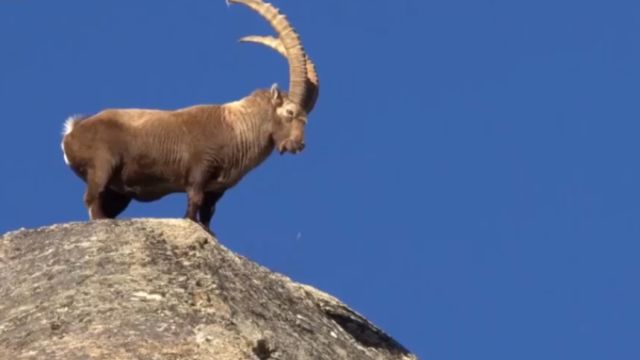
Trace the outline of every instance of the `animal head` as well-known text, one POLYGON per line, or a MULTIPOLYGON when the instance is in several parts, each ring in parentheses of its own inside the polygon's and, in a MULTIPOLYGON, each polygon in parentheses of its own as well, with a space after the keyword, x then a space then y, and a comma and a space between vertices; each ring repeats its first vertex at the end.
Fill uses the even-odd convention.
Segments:
POLYGON ((270 4, 257 0, 229 0, 234 3, 240 3, 250 8, 266 19, 279 36, 279 38, 258 36, 251 36, 240 39, 241 41, 260 43, 278 52, 288 60, 290 73, 289 94, 285 94, 273 86, 270 91, 271 103, 275 107, 276 117, 272 129, 272 137, 277 150, 281 153, 288 152, 295 154, 303 150, 305 146, 304 137, 304 132, 308 114, 312 111, 319 93, 318 78, 314 65, 305 52, 299 37, 284 15, 280 14, 278 10, 270 4))
POLYGON ((277 150, 282 154, 286 152, 295 154, 303 150, 305 146, 304 139, 304 132, 307 119, 307 114, 302 107, 289 99, 285 93, 273 86, 270 91, 271 102, 275 109, 275 117, 272 126, 272 138, 277 150))

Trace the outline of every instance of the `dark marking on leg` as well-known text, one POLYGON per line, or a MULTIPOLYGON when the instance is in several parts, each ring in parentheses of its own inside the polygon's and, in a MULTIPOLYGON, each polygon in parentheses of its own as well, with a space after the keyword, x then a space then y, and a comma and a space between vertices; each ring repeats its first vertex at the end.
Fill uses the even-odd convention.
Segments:
POLYGON ((119 193, 107 187, 101 194, 101 206, 103 213, 106 217, 111 219, 115 218, 126 209, 132 199, 131 197, 124 194, 119 193))
POLYGON ((209 192, 205 193, 204 198, 202 204, 200 208, 199 215, 200 222, 206 229, 210 229, 210 223, 212 218, 215 213, 215 208, 216 204, 224 194, 224 190, 220 192, 209 192))

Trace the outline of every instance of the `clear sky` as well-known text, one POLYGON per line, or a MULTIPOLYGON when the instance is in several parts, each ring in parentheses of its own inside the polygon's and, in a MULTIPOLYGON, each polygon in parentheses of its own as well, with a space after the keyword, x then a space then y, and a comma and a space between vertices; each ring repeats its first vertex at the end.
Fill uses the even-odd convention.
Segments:
MULTIPOLYGON (((300 155, 274 156, 223 197, 213 226, 224 245, 279 272, 332 293, 374 322, 424 359, 640 359, 640 141, 640 3, 636 1, 502 0, 273 0, 293 21, 318 68, 322 81, 320 100, 308 124, 307 149, 300 155)), ((0 107, 3 125, 0 146, 0 231, 88 219, 81 200, 85 185, 65 166, 59 146, 62 122, 73 113, 93 114, 104 108, 128 107, 172 109, 199 103, 217 103, 237 99, 257 88, 288 84, 286 63, 276 54, 258 46, 236 43, 239 36, 272 33, 258 16, 241 6, 226 7, 224 0, 120 0, 100 1, 0 0, 0 107)), ((181 217, 187 202, 180 193, 152 204, 132 204, 123 217, 181 217)))

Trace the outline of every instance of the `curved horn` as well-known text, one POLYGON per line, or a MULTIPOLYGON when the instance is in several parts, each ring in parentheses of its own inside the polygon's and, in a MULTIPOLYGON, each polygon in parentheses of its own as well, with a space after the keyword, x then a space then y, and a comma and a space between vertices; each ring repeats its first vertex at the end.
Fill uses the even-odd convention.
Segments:
POLYGON ((243 42, 249 42, 261 44, 266 46, 276 51, 286 58, 287 58, 287 54, 283 44, 280 40, 271 36, 259 36, 255 35, 253 36, 245 36, 238 41, 243 42))
POLYGON ((228 0, 229 2, 242 4, 252 9, 262 16, 272 27, 277 33, 283 45, 286 50, 290 73, 289 95, 289 99, 302 107, 308 96, 306 66, 306 55, 298 35, 289 23, 285 16, 280 14, 279 10, 269 3, 265 3, 260 0, 228 0))
MULTIPOLYGON (((305 100, 304 107, 307 114, 311 113, 317 101, 319 94, 319 78, 314 64, 307 54, 306 59, 307 80, 308 82, 309 95, 305 100)), ((280 40, 271 36, 247 36, 240 39, 241 42, 250 42, 264 45, 280 53, 283 57, 288 58, 285 47, 280 40)))

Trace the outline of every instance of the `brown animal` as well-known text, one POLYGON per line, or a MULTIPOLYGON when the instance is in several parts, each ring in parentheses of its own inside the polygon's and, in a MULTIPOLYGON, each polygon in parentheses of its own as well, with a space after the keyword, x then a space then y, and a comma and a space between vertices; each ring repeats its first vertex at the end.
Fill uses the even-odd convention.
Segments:
POLYGON ((132 199, 145 202, 156 200, 170 193, 186 192, 188 197, 186 217, 209 228, 216 204, 226 190, 234 186, 251 170, 261 163, 276 149, 280 152, 298 153, 304 149, 304 131, 308 113, 313 109, 319 92, 317 75, 313 64, 309 61, 298 36, 285 17, 273 6, 260 0, 228 0, 232 3, 244 4, 265 18, 278 34, 279 38, 254 37, 260 42, 277 50, 288 59, 290 74, 289 94, 273 86, 270 90, 258 90, 240 100, 220 105, 200 105, 172 111, 131 109, 118 109, 106 110, 86 118, 72 117, 66 122, 62 145, 65 161, 87 184, 84 200, 91 219, 114 218, 126 208, 132 199), (270 39, 272 44, 260 40, 270 39))

